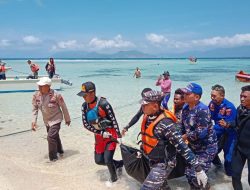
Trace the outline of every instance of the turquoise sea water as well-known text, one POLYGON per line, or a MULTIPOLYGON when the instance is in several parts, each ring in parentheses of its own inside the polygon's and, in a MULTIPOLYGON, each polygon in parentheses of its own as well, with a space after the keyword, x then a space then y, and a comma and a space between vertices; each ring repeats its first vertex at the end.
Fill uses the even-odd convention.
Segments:
MULTIPOLYGON (((73 83, 73 87, 64 86, 61 92, 66 102, 72 118, 72 127, 81 127, 81 105, 84 100, 76 95, 80 90, 82 82, 92 81, 96 84, 97 94, 101 96, 106 97, 111 104, 114 110, 121 129, 127 124, 132 117, 138 110, 140 106, 138 102, 141 90, 146 87, 150 87, 154 89, 161 89, 155 85, 156 78, 166 70, 169 70, 173 84, 172 89, 172 95, 170 99, 170 108, 173 100, 173 93, 176 88, 184 87, 190 82, 196 82, 202 86, 204 93, 201 100, 208 105, 210 98, 210 92, 211 86, 218 83, 224 86, 226 90, 226 97, 238 107, 239 101, 240 88, 247 84, 235 81, 235 74, 240 70, 250 73, 250 59, 199 59, 196 64, 191 64, 188 60, 182 59, 167 59, 135 60, 62 60, 55 60, 57 73, 61 75, 63 79, 68 79, 73 83), (140 67, 143 77, 139 79, 133 78, 134 71, 136 67, 140 67)), ((0 94, 0 135, 2 135, 30 128, 31 118, 31 101, 33 93, 11 93, 7 94, 0 94)), ((7 76, 15 76, 24 73, 29 73, 29 68, 25 60, 7 60, 8 66, 12 67, 14 71, 8 71, 7 76)), ((136 137, 135 133, 139 130, 139 122, 134 128, 130 130, 126 138, 134 142, 136 137)), ((44 68, 47 60, 32 60, 40 65, 40 70, 39 74, 44 74, 46 73, 44 68)), ((39 125, 44 125, 40 116, 39 125)))

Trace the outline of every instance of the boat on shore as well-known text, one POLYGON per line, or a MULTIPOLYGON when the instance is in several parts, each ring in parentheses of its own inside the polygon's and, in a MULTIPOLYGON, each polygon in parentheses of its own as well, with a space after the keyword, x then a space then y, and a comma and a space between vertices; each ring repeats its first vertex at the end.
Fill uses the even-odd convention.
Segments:
MULTIPOLYGON (((44 76, 38 76, 40 77, 37 79, 26 79, 27 76, 11 76, 4 80, 0 80, 0 93, 5 93, 24 92, 32 92, 38 90, 38 87, 36 83, 40 80, 38 79, 42 77, 46 77, 44 76)), ((52 78, 52 88, 56 90, 61 90, 62 84, 66 84, 67 85, 72 86, 72 83, 68 81, 63 79, 59 76, 57 74, 57 76, 52 78)))
POLYGON ((250 82, 250 74, 246 73, 243 71, 239 71, 236 75, 235 77, 238 81, 243 82, 250 82))

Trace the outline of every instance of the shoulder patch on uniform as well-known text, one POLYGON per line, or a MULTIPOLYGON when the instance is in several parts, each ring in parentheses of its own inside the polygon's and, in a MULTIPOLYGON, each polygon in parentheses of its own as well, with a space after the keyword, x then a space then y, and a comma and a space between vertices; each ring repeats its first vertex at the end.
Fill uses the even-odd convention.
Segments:
POLYGON ((226 113, 226 108, 224 107, 220 109, 219 112, 221 115, 225 115, 226 113))
POLYGON ((209 108, 212 112, 213 111, 215 110, 215 107, 213 103, 210 103, 209 108))
POLYGON ((226 114, 227 116, 231 115, 232 111, 232 109, 226 109, 226 114))

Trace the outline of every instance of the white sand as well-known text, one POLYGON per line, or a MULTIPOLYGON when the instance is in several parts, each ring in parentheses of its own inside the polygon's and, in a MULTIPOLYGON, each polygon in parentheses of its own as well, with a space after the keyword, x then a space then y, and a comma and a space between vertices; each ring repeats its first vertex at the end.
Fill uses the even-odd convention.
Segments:
MULTIPOLYGON (((0 157, 0 190, 70 190, 91 189, 95 190, 100 189, 116 189, 123 190, 127 189, 134 190, 139 189, 140 185, 133 179, 127 176, 126 172, 124 170, 120 180, 110 187, 105 186, 105 181, 109 178, 108 169, 104 166, 99 166, 94 163, 94 158, 93 154, 94 146, 93 147, 94 140, 93 135, 75 123, 70 128, 63 126, 60 133, 65 152, 64 157, 56 162, 48 162, 46 133, 45 128, 41 127, 37 132, 29 132, 0 138, 0 148, 1 152, 0 157)), ((212 185, 212 189, 232 189, 231 183, 231 179, 223 174, 223 171, 217 172, 212 168, 209 174, 210 178, 210 182, 212 185)), ((169 181, 174 190, 188 189, 188 185, 186 181, 185 177, 169 181)), ((245 168, 244 174, 242 179, 245 189, 249 189, 247 182, 247 168, 245 168)), ((115 158, 117 159, 121 158, 120 151, 116 151, 115 158)))

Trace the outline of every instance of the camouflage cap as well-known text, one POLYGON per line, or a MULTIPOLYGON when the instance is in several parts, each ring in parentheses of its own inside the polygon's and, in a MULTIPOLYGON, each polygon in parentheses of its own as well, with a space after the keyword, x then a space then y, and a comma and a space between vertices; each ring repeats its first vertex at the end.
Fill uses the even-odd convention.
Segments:
POLYGON ((138 102, 142 105, 145 105, 151 102, 161 102, 164 96, 164 94, 162 92, 154 90, 150 90, 152 91, 145 92, 143 98, 138 102))

